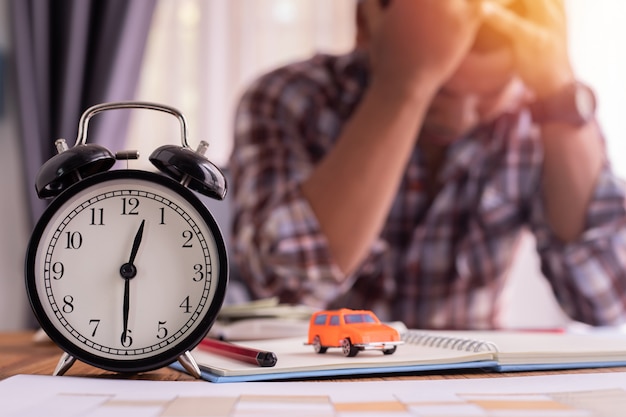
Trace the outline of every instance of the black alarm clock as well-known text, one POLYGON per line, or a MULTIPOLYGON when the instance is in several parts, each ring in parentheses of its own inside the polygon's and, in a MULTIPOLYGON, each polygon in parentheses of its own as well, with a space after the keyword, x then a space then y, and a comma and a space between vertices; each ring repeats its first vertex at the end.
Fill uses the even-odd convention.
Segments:
POLYGON ((31 306, 42 328, 64 352, 53 374, 61 375, 69 369, 76 359, 100 368, 116 372, 143 372, 166 366, 178 360, 188 372, 199 378, 200 371, 190 352, 206 335, 215 320, 224 299, 228 278, 227 251, 218 224, 196 193, 222 200, 228 188, 223 173, 203 155, 208 145, 203 141, 197 150, 190 149, 187 140, 187 126, 184 116, 172 107, 147 102, 119 102, 96 105, 85 111, 80 119, 77 140, 71 149, 62 138, 56 141, 57 154, 43 165, 36 180, 36 190, 40 198, 54 198, 35 227, 28 245, 25 269, 26 287, 31 306), (116 160, 138 158, 138 153, 126 151, 113 154, 102 146, 86 143, 88 123, 91 117, 104 110, 133 108, 155 110, 175 115, 180 122, 182 146, 164 145, 155 150, 149 158, 157 170, 111 169, 116 160))

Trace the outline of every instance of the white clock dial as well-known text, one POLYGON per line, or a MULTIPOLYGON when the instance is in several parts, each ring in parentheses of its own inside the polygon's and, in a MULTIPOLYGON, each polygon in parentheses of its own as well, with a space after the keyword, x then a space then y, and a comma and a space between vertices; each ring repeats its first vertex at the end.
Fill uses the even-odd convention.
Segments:
POLYGON ((223 299, 227 277, 225 251, 222 237, 213 219, 200 202, 182 186, 160 175, 135 171, 116 171, 99 175, 104 179, 90 178, 80 183, 77 191, 71 188, 70 197, 62 195, 50 214, 44 217, 34 236, 35 244, 31 248, 32 268, 27 282, 36 289, 36 313, 48 323, 57 342, 99 366, 126 361, 133 364, 145 362, 146 368, 163 365, 159 355, 166 361, 176 359, 172 351, 183 351, 198 342, 212 324, 223 299), (181 193, 176 187, 182 188, 189 194, 181 193))

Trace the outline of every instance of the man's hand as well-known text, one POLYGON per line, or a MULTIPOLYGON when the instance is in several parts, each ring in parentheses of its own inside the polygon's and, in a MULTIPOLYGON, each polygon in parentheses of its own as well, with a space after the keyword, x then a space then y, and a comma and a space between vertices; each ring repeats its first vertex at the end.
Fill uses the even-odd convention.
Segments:
POLYGON ((518 73, 524 82, 534 93, 539 98, 549 96, 574 79, 574 77, 567 50, 566 16, 562 0, 521 0, 526 12, 523 18, 496 2, 487 0, 482 3, 484 22, 509 37, 513 48, 518 73))
POLYGON ((368 30, 369 46, 374 81, 388 89, 398 88, 397 92, 410 93, 412 88, 428 89, 433 95, 445 81, 451 76, 471 47, 482 18, 481 2, 476 0, 395 0, 383 9, 378 1, 369 1, 364 4, 363 15, 368 30))

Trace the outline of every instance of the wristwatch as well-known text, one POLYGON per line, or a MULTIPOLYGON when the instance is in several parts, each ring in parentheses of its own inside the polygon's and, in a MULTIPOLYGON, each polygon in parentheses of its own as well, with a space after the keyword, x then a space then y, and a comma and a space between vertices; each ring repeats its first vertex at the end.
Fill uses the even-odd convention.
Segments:
POLYGON ((592 89, 588 86, 581 82, 576 81, 567 85, 552 95, 540 100, 530 103, 530 110, 534 121, 540 124, 550 122, 558 122, 577 127, 583 126, 593 119, 596 109, 596 98, 592 89))

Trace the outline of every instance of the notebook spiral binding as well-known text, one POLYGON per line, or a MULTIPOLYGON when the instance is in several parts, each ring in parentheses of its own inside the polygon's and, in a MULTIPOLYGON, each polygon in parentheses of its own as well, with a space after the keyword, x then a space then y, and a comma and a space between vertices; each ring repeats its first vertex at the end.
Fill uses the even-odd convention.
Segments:
POLYGON ((402 339, 407 343, 440 348, 462 350, 476 352, 485 351, 498 352, 497 345, 493 342, 482 340, 457 337, 441 335, 437 335, 425 332, 407 331, 402 334, 402 339))

